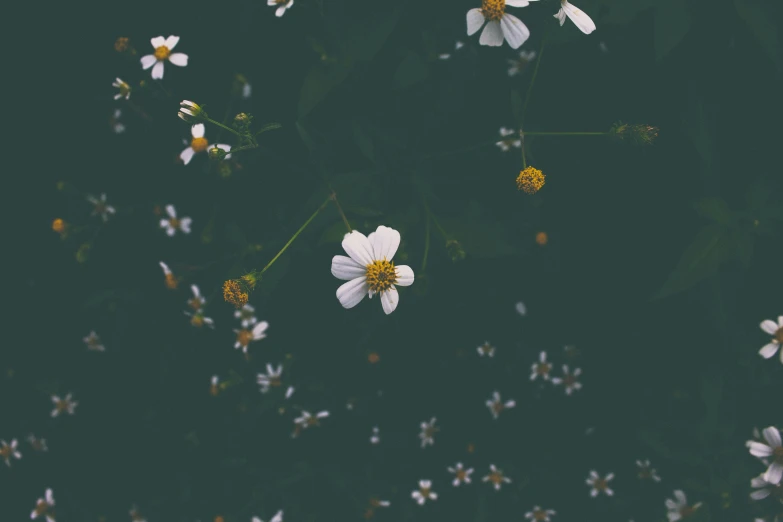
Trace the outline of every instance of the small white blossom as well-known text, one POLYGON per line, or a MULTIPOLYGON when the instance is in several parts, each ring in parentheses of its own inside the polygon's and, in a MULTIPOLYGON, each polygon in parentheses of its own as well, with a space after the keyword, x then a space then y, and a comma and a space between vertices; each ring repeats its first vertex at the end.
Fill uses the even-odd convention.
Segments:
POLYGON ((313 415, 306 410, 302 410, 300 417, 296 418, 294 421, 296 428, 291 437, 296 437, 302 430, 307 429, 312 426, 320 426, 320 419, 326 418, 329 416, 329 412, 325 410, 313 415))
POLYGON ((554 510, 544 510, 538 506, 534 506, 532 511, 526 513, 524 517, 536 522, 550 522, 550 516, 557 514, 554 510))
POLYGON ((529 63, 535 59, 536 55, 536 51, 529 51, 521 50, 517 59, 511 59, 507 60, 509 65, 507 72, 509 77, 513 77, 525 71, 529 63))
POLYGON ((109 214, 115 214, 116 212, 115 208, 107 204, 107 198, 105 193, 102 193, 99 198, 92 196, 87 196, 87 201, 91 203, 94 207, 91 215, 93 216, 100 215, 102 220, 105 222, 108 221, 109 214))
POLYGON ((568 2, 568 0, 561 0, 561 9, 553 16, 559 20, 561 27, 565 22, 566 17, 570 18, 575 25, 585 34, 589 34, 596 30, 596 27, 593 21, 587 14, 568 2))
POLYGON ((545 351, 541 351, 539 355, 539 360, 537 363, 533 363, 531 367, 530 381, 536 380, 540 376, 544 380, 549 380, 552 367, 551 363, 547 362, 547 355, 545 351))
POLYGON ((500 490, 503 483, 510 483, 511 479, 503 474, 503 470, 496 468, 495 464, 490 464, 490 473, 482 478, 482 482, 491 482, 495 490, 500 490))
POLYGON ((599 493, 603 493, 608 496, 612 496, 614 494, 613 490, 609 487, 609 483, 614 477, 614 473, 608 473, 605 477, 601 478, 595 470, 591 470, 585 484, 591 487, 590 496, 595 498, 599 493))
POLYGON ((238 335, 234 346, 235 350, 241 348, 244 353, 247 353, 250 342, 263 339, 267 336, 265 332, 269 326, 268 321, 261 321, 253 326, 252 330, 247 329, 235 330, 233 331, 238 335))
POLYGON ((485 343, 477 347, 477 351, 479 356, 483 356, 494 357, 495 351, 495 347, 491 345, 487 340, 485 343))
POLYGON ((35 519, 42 517, 45 517, 47 522, 55 522, 54 514, 52 509, 55 505, 55 498, 54 500, 52 489, 46 489, 44 498, 39 498, 36 503, 35 507, 31 513, 30 518, 35 519))
POLYGON ((552 377, 551 382, 555 385, 563 384, 565 388, 565 393, 570 396, 574 390, 580 390, 582 386, 578 379, 581 374, 581 368, 575 368, 571 373, 568 366, 568 365, 563 365, 563 377, 552 377))
POLYGON ((649 460, 637 460, 636 463, 638 468, 638 478, 643 480, 650 479, 656 482, 660 482, 661 479, 656 470, 652 468, 649 460))
POLYGON ((761 500, 771 495, 773 495, 779 499, 783 504, 783 482, 776 484, 768 482, 765 478, 765 473, 763 473, 751 480, 751 486, 756 489, 750 495, 751 498, 755 500, 761 500))
POLYGON ((116 88, 120 91, 114 95, 114 100, 117 100, 121 98, 129 99, 131 92, 131 87, 125 82, 118 77, 111 85, 116 88))
POLYGON ((190 321, 191 325, 197 328, 201 328, 205 325, 214 330, 214 323, 213 319, 205 316, 202 310, 197 311, 192 313, 187 311, 183 312, 186 316, 190 317, 190 321))
POLYGON ((178 284, 178 280, 177 279, 169 268, 167 264, 162 261, 159 262, 164 274, 166 286, 170 289, 176 289, 178 284))
MULTIPOLYGON (((282 382, 281 377, 283 370, 282 364, 279 364, 275 369, 271 364, 267 363, 266 366, 267 374, 259 373, 257 376, 257 382, 260 386, 261 393, 267 393, 271 387, 282 387, 282 382)), ((285 396, 286 399, 290 398, 294 391, 294 387, 289 386, 286 391, 285 396)))
POLYGON ((371 444, 379 444, 380 442, 380 431, 378 426, 374 426, 373 428, 372 426, 372 433, 370 437, 370 440, 371 444))
POLYGON ((512 147, 517 148, 521 148, 522 143, 521 138, 518 132, 512 129, 504 127, 500 127, 499 132, 501 139, 495 144, 504 152, 509 151, 512 147))
POLYGON ((420 505, 424 505, 427 500, 437 500, 438 496, 435 492, 431 490, 432 482, 429 480, 423 479, 419 481, 419 489, 415 490, 411 493, 411 497, 420 505))
POLYGON ((34 434, 30 434, 26 439, 34 451, 43 452, 48 451, 48 447, 45 439, 36 437, 34 434))
POLYGON ((167 235, 171 237, 175 235, 176 231, 179 230, 186 234, 189 234, 191 230, 192 219, 189 217, 184 217, 180 219, 177 218, 176 210, 173 205, 169 204, 165 208, 169 218, 160 220, 160 227, 166 229, 167 235))
MULTIPOLYGON (((283 522, 283 510, 279 510, 270 520, 269 522, 283 522)), ((251 522, 264 522, 258 517, 253 516, 251 520, 253 521, 251 522)))
POLYGON ((783 448, 780 431, 775 426, 769 426, 762 431, 766 444, 760 442, 750 441, 747 445, 751 454, 759 458, 765 458, 769 457, 771 461, 767 470, 764 475, 765 480, 772 484, 780 484, 783 477, 783 448))
POLYGON ((667 515, 669 522, 676 522, 684 518, 691 516, 695 510, 699 508, 703 503, 699 502, 691 506, 688 505, 686 496, 682 490, 674 490, 674 496, 676 500, 666 499, 665 504, 668 510, 667 515))
POLYGON ((51 417, 58 417, 61 413, 66 412, 71 415, 75 414, 75 408, 78 404, 78 402, 72 400, 72 394, 68 393, 63 399, 56 395, 51 396, 51 399, 55 406, 51 413, 51 417))
MULTIPOLYGON (((180 153, 179 157, 185 165, 189 164, 195 154, 208 151, 210 148, 217 147, 228 153, 223 159, 231 159, 231 153, 230 155, 231 146, 227 144, 210 144, 205 137, 205 125, 202 123, 197 123, 191 126, 191 133, 192 137, 189 145, 180 153)), ((189 144, 185 140, 184 144, 189 144)))
POLYGON ((494 419, 497 419, 502 411, 506 409, 515 407, 516 405, 515 400, 508 400, 504 402, 502 400, 499 392, 494 391, 491 399, 486 401, 486 405, 489 409, 494 419))
POLYGON ((294 0, 267 0, 267 6, 277 6, 275 13, 276 17, 281 17, 285 14, 286 10, 290 8, 294 4, 294 0))
POLYGON ((119 109, 115 109, 112 114, 112 115, 109 119, 109 123, 114 133, 119 134, 123 133, 126 129, 125 125, 119 120, 123 112, 119 109))
POLYGON ((132 505, 131 509, 129 510, 129 514, 131 518, 131 522, 147 522, 146 518, 143 516, 136 505, 132 505))
MULTIPOLYGON (((442 53, 437 57, 441 60, 447 60, 452 57, 451 53, 442 53)), ((455 51, 457 51, 461 49, 464 45, 464 43, 460 41, 456 41, 455 44, 455 51)))
POLYGON ((8 467, 12 466, 11 465, 11 459, 12 457, 18 460, 21 459, 22 455, 18 449, 18 443, 16 439, 12 439, 10 445, 4 440, 0 440, 0 456, 5 462, 8 467))
POLYGON ((254 314, 255 308, 249 304, 245 304, 242 308, 234 311, 234 317, 241 320, 241 324, 243 328, 248 328, 248 327, 257 323, 257 319, 254 314))
POLYGON ((84 337, 83 340, 87 347, 91 351, 105 351, 105 347, 102 343, 99 337, 95 331, 91 331, 88 336, 84 337))
POLYGON ((162 35, 151 39, 151 43, 154 50, 154 54, 143 56, 140 61, 144 71, 152 67, 152 71, 151 75, 153 79, 162 79, 164 74, 164 62, 167 60, 174 65, 182 67, 187 66, 188 62, 188 55, 181 53, 172 53, 171 51, 181 39, 177 36, 172 35, 164 39, 162 35))
POLYGON ((761 356, 767 359, 772 357, 780 350, 780 361, 783 363, 783 351, 779 349, 783 343, 783 315, 778 317, 777 325, 773 320, 765 320, 759 325, 764 332, 773 336, 771 342, 762 347, 759 352, 761 356))
POLYGON ((462 484, 471 484, 471 479, 470 475, 474 472, 473 468, 464 469, 462 462, 458 462, 454 467, 448 467, 447 470, 454 475, 452 482, 453 487, 457 487, 462 484))
POLYGON ((486 22, 486 26, 482 32, 479 42, 481 45, 496 46, 502 46, 504 38, 514 50, 518 48, 530 37, 530 32, 523 22, 514 16, 505 12, 505 6, 520 7, 527 7, 530 0, 482 0, 482 7, 469 10, 467 14, 467 35, 474 35, 486 22))
POLYGON ((439 428, 435 426, 436 420, 435 416, 428 422, 422 422, 420 426, 421 430, 419 434, 421 441, 421 447, 423 448, 429 445, 434 445, 434 436, 437 431, 439 431, 439 428))
POLYGON ((187 301, 187 305, 194 311, 198 311, 202 309, 206 302, 205 298, 202 295, 198 286, 194 284, 191 285, 191 291, 194 296, 187 301))

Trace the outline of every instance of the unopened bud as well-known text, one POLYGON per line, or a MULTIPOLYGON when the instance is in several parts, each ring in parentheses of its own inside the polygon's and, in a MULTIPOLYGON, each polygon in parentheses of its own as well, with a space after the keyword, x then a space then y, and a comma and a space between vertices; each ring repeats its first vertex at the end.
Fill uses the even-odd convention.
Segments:
POLYGON ((194 102, 187 100, 183 100, 180 104, 180 108, 178 115, 181 119, 187 122, 192 123, 198 122, 207 119, 207 115, 203 108, 194 102))
POLYGON ((227 154, 227 152, 217 146, 212 146, 208 151, 209 158, 213 160, 221 160, 225 158, 227 154))
POLYGON ((457 262, 464 259, 466 256, 466 254, 460 243, 458 241, 451 239, 446 242, 446 248, 449 256, 453 262, 457 262))

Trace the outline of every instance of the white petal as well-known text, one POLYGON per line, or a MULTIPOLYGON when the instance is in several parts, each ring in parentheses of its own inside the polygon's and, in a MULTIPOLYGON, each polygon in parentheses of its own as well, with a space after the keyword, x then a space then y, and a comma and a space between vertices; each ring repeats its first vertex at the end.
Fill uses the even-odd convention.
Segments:
POLYGON ((166 274, 167 275, 171 273, 171 271, 166 263, 165 263, 161 261, 159 264, 161 267, 165 275, 166 274))
POLYGON ((670 499, 666 499, 665 504, 668 510, 671 511, 675 511, 678 509, 677 505, 674 501, 670 499))
POLYGON ((172 218, 176 218, 176 212, 175 208, 172 204, 168 204, 165 208, 167 214, 172 218))
POLYGON ((779 328, 783 328, 783 315, 779 316, 778 317, 778 324, 779 328))
POLYGON ((161 61, 157 61, 159 62, 156 62, 152 70, 151 77, 154 79, 162 79, 164 74, 164 63, 161 61))
POLYGON ((397 279, 396 284, 402 286, 410 286, 414 281, 414 275, 413 271, 409 266, 405 265, 400 265, 395 267, 396 271, 397 279))
POLYGON ((381 294, 381 300, 382 306, 384 311, 387 315, 392 313, 396 308, 398 304, 399 300, 399 295, 395 287, 391 286, 390 288, 385 291, 381 294))
POLYGON ((769 334, 773 335, 777 332, 778 326, 774 321, 770 320, 764 320, 760 325, 761 329, 765 332, 769 334))
POLYGON ((480 8, 475 8, 468 11, 467 16, 467 34, 472 35, 478 31, 481 28, 485 21, 485 19, 480 8))
POLYGON ((204 137, 205 133, 205 125, 202 123, 198 123, 191 126, 191 133, 194 138, 200 138, 204 137))
POLYGON ((674 490, 674 495, 676 499, 679 506, 683 506, 687 505, 687 498, 682 490, 674 490))
POLYGON ((166 231, 166 233, 169 237, 173 237, 175 235, 176 231, 177 230, 173 227, 169 226, 166 231))
POLYGON ((783 465, 782 465, 774 461, 769 467, 764 477, 767 482, 771 484, 779 484, 783 476, 783 465))
POLYGON ((170 35, 165 41, 164 45, 170 50, 172 50, 177 44, 181 37, 170 35))
POLYGON ((596 27, 592 19, 585 13, 576 7, 566 1, 562 6, 565 13, 580 30, 585 34, 589 34, 596 30, 596 27))
POLYGON ((143 69, 146 70, 153 66, 157 61, 156 57, 153 55, 146 55, 141 58, 141 64, 143 69))
POLYGON ((363 299, 367 292, 366 278, 360 277, 345 283, 338 288, 336 292, 336 295, 341 304, 344 308, 349 309, 355 306, 363 299))
POLYGON ((499 21, 493 20, 488 22, 481 34, 479 42, 481 45, 494 46, 501 46, 503 42, 503 32, 499 21))
POLYGON ((342 242, 342 246, 348 255, 356 262, 364 266, 370 264, 374 261, 373 256, 373 248, 367 237, 355 230, 347 234, 346 234, 342 242))
POLYGON ((514 16, 509 14, 505 14, 501 19, 501 27, 506 40, 511 48, 516 49, 520 47, 530 36, 530 32, 523 22, 514 16))
POLYGON ((166 40, 163 36, 159 36, 151 39, 151 43, 152 47, 156 49, 166 44, 166 40))
POLYGON ((366 268, 359 264, 349 257, 340 255, 337 255, 332 258, 331 272, 334 277, 343 280, 352 280, 356 278, 363 277, 366 273, 366 268))
POLYGON ((754 441, 749 441, 748 446, 750 452, 753 456, 760 457, 766 457, 772 455, 773 451, 770 447, 765 444, 754 441))
POLYGON ((419 484, 421 488, 425 488, 426 489, 430 488, 432 483, 431 482, 430 480, 420 480, 419 484))
POLYGON ((192 147, 188 147, 182 151, 179 157, 183 162, 186 165, 190 162, 195 153, 194 149, 192 147))
POLYGON ((527 0, 506 0, 506 5, 513 7, 525 7, 529 5, 529 1, 527 0))
POLYGON ((769 496, 771 492, 770 491, 769 489, 760 489, 762 490, 755 491, 750 494, 750 497, 755 500, 760 500, 765 498, 769 496))
POLYGON ((279 510, 273 517, 270 521, 271 522, 282 522, 283 520, 283 511, 281 510, 279 510))
POLYGON ((774 342, 768 344, 761 348, 759 354, 766 359, 770 358, 775 355, 779 348, 779 344, 774 342))
POLYGON ((775 448, 780 447, 782 445, 781 437, 780 433, 776 427, 771 426, 764 429, 762 433, 765 440, 766 440, 770 447, 775 448))
POLYGON ((389 227, 379 226, 376 230, 368 236, 368 240, 372 244, 374 254, 373 258, 379 260, 392 260, 400 244, 400 233, 396 230, 389 227))
POLYGON ((286 6, 281 6, 276 9, 275 14, 276 17, 282 17, 287 9, 286 6))
POLYGON ((561 7, 558 12, 554 15, 553 16, 559 20, 561 26, 563 26, 565 22, 566 18, 565 10, 561 7))
POLYGON ((266 337, 265 332, 269 325, 267 321, 261 321, 253 327, 252 333, 253 335, 253 339, 258 340, 266 337))
POLYGON ((169 56, 169 60, 172 64, 183 67, 188 65, 188 55, 181 53, 174 53, 169 56))
POLYGON ((188 233, 192 232, 191 231, 192 218, 188 217, 185 217, 180 220, 180 228, 183 232, 188 233))

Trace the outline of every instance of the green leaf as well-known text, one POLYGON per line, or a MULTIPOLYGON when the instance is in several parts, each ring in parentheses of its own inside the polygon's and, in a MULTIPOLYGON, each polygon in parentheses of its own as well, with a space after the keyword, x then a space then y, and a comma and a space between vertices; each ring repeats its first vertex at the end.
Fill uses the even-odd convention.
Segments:
POLYGON ((374 147, 372 139, 366 134, 357 122, 353 122, 352 126, 354 141, 365 157, 374 163, 374 147))
MULTIPOLYGON (((342 43, 345 52, 349 59, 367 62, 372 60, 381 49, 393 31, 399 19, 400 10, 386 11, 364 4, 367 11, 365 16, 353 14, 348 18, 342 21, 348 23, 340 23, 341 27, 337 29, 344 38, 342 43)), ((392 6, 395 4, 386 4, 392 6)))
POLYGON ((722 198, 716 197, 708 197, 697 201, 694 206, 696 210, 701 216, 714 221, 718 223, 727 224, 733 220, 733 214, 727 204, 722 198))
POLYGON ((424 80, 429 76, 429 70, 427 64, 416 52, 409 52, 396 69, 393 79, 393 88, 398 89, 408 87, 424 80))
POLYGON ((690 29, 691 21, 691 17, 685 0, 659 0, 656 6, 654 21, 654 45, 657 60, 661 60, 680 43, 690 29))
POLYGON ((327 97, 329 93, 346 79, 351 71, 353 65, 351 61, 347 60, 343 60, 329 65, 316 64, 311 68, 304 81, 300 93, 300 97, 298 105, 298 113, 300 119, 308 114, 327 97))
POLYGON ((782 65, 781 56, 781 45, 778 36, 776 23, 780 22, 758 2, 753 0, 735 0, 734 4, 740 17, 747 25, 759 43, 775 65, 779 71, 782 65))

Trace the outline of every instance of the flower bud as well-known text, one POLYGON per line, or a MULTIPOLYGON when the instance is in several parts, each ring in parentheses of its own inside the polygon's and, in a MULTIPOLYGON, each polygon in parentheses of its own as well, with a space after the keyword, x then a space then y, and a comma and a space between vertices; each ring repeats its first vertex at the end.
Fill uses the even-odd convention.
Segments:
POLYGON ((57 218, 53 220, 52 225, 52 230, 60 234, 64 233, 67 227, 67 226, 66 222, 62 219, 61 218, 57 218))
POLYGON ((209 158, 213 160, 220 160, 224 159, 227 154, 225 151, 217 146, 212 146, 208 151, 209 158))
POLYGON ((449 256, 453 262, 457 262, 464 259, 466 256, 466 254, 460 243, 458 241, 451 239, 446 242, 446 248, 449 256))
POLYGON ((183 100, 180 104, 180 108, 178 115, 181 119, 187 122, 192 123, 198 122, 207 119, 207 115, 203 108, 194 102, 187 100, 183 100))

